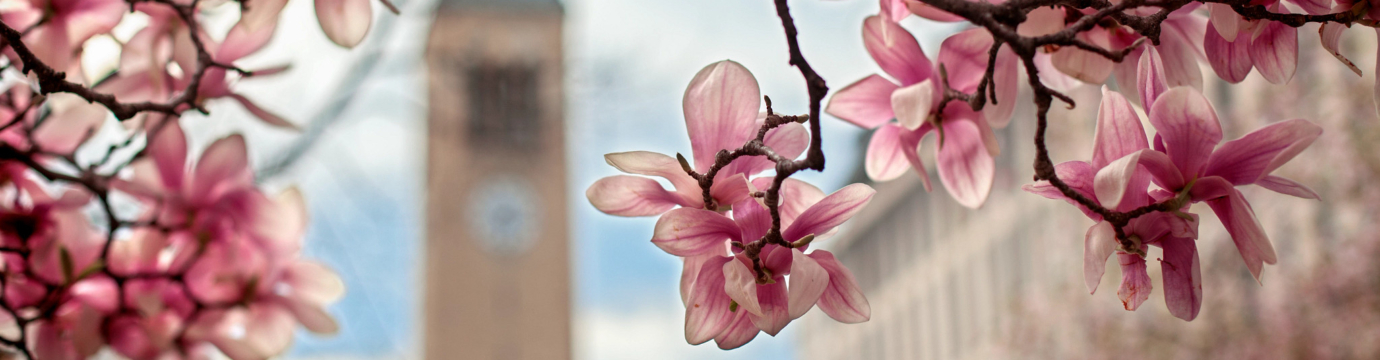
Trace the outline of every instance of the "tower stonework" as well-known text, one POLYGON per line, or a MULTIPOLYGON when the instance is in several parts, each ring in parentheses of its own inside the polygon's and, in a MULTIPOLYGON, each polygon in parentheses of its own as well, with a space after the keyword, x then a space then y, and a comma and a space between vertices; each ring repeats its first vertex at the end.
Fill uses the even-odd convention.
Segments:
POLYGON ((563 7, 555 0, 441 0, 429 37, 427 52, 429 93, 424 303, 423 354, 425 359, 527 360, 570 359, 570 291, 563 99, 563 7))

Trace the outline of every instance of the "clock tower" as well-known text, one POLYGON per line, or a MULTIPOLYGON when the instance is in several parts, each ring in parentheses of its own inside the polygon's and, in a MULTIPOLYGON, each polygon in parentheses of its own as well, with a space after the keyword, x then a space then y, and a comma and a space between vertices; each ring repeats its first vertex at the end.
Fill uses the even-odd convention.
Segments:
POLYGON ((424 359, 464 359, 489 360, 570 359, 570 290, 563 104, 562 5, 556 0, 440 0, 428 41, 429 94, 424 303, 424 359))

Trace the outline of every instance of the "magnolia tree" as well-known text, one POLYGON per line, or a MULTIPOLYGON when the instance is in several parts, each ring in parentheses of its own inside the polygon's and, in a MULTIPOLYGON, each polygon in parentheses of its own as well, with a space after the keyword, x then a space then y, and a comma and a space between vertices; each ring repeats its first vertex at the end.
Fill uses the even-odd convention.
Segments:
POLYGON ((915 169, 928 191, 932 187, 918 147, 927 135, 936 138, 935 164, 943 188, 960 204, 975 209, 988 200, 1000 148, 993 133, 1010 123, 1018 92, 1033 93, 1034 111, 1035 133, 1034 182, 1023 189, 1040 196, 1067 202, 1094 221, 1084 239, 1084 273, 1088 290, 1094 293, 1113 253, 1124 274, 1117 295, 1128 310, 1135 310, 1152 292, 1146 255, 1149 247, 1160 247, 1161 290, 1170 314, 1189 322, 1197 317, 1203 298, 1196 240, 1200 217, 1189 210, 1192 203, 1207 203, 1229 234, 1249 272, 1259 280, 1263 265, 1276 263, 1277 255, 1239 187, 1255 185, 1287 195, 1318 199, 1308 186, 1270 174, 1310 145, 1323 130, 1307 120, 1280 121, 1225 143, 1217 114, 1203 93, 1202 61, 1224 82, 1239 83, 1254 69, 1269 83, 1286 84, 1297 70, 1298 26, 1319 22, 1323 47, 1358 74, 1360 70, 1339 52, 1340 34, 1352 25, 1378 26, 1380 7, 1371 2, 1279 0, 880 0, 880 13, 862 20, 862 38, 867 51, 884 73, 859 79, 825 99, 829 89, 802 54, 786 0, 774 0, 789 46, 789 63, 803 74, 810 101, 807 115, 778 115, 747 69, 729 60, 708 65, 691 80, 682 100, 693 160, 645 151, 606 154, 607 163, 628 174, 601 178, 586 191, 592 205, 615 216, 657 216, 652 244, 684 260, 680 291, 686 309, 684 334, 691 345, 713 340, 723 349, 740 347, 761 332, 773 335, 816 305, 837 322, 854 323, 869 320, 870 308, 852 274, 829 251, 808 249, 867 205, 875 191, 863 184, 849 185, 829 195, 790 176, 802 170, 824 170, 820 131, 821 111, 865 129, 874 129, 864 160, 866 174, 875 181, 888 181, 915 169), (1079 83, 1103 85, 1091 159, 1053 164, 1046 143, 1049 110, 1057 100, 1073 108, 1074 100, 1062 92, 1079 83), (933 62, 910 33, 896 23, 912 15, 939 22, 967 22, 971 27, 946 38, 933 62), (1142 127, 1143 115, 1153 127, 1153 137, 1142 127), (663 177, 671 189, 656 180, 636 175, 663 177))
MULTIPOLYGON (((316 333, 335 333, 338 324, 322 308, 343 296, 343 283, 331 269, 299 257, 308 215, 300 192, 291 188, 271 197, 256 186, 242 135, 233 135, 214 141, 192 162, 183 126, 196 126, 200 119, 179 120, 188 111, 206 113, 207 102, 232 100, 269 125, 290 128, 294 125, 234 92, 235 81, 278 73, 287 67, 247 71, 234 64, 270 41, 287 0, 221 1, 177 0, 6 0, 0 8, 0 46, 3 50, 4 88, 0 98, 0 348, 27 359, 76 359, 90 357, 105 349, 131 359, 201 359, 221 353, 233 359, 263 359, 285 351, 298 324, 316 333), (86 51, 88 39, 112 37, 122 45, 118 53, 86 51), (238 7, 238 19, 227 32, 208 31, 201 20, 234 15, 238 7), (118 69, 107 74, 83 74, 82 60, 118 62, 118 69), (135 28, 132 36, 113 36, 116 26, 135 28), (102 126, 117 119, 120 126, 102 126)), ((314 6, 323 31, 336 44, 350 48, 362 40, 373 21, 369 0, 317 0, 314 6)))

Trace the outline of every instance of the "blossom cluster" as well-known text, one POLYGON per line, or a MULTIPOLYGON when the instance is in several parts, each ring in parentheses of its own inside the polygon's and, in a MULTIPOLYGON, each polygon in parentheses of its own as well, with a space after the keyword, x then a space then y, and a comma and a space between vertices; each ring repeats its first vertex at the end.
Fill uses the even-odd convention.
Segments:
MULTIPOLYGON (((1104 85, 1092 160, 1060 163, 1054 167, 1062 188, 1045 179, 1025 187, 1028 192, 1073 203, 1095 222, 1085 237, 1085 277, 1090 292, 1095 291, 1111 254, 1116 253, 1124 276, 1118 294, 1128 311, 1136 309, 1152 292, 1145 261, 1148 246, 1163 247, 1162 270, 1166 303, 1173 315, 1189 321, 1197 316, 1202 297, 1196 246, 1198 216, 1188 211, 1192 203, 1207 202, 1230 234, 1251 274, 1259 279, 1263 265, 1277 261, 1272 245, 1237 186, 1256 185, 1284 194, 1314 199, 1318 196, 1302 184, 1269 174, 1309 146, 1322 130, 1306 120, 1285 120, 1220 145, 1223 135, 1216 113, 1201 91, 1203 84, 1199 62, 1205 60, 1224 81, 1238 83, 1255 68, 1270 83, 1289 82, 1297 67, 1297 29, 1277 21, 1244 18, 1228 5, 1187 3, 1163 14, 1156 43, 1147 42, 1138 30, 1107 17, 1075 35, 1094 49, 1071 46, 1041 48, 1028 63, 1046 86, 1066 88, 1083 83, 1101 85, 1114 78, 1119 93, 1104 85), (1141 124, 1141 112, 1157 130, 1152 144, 1141 124), (1121 60, 1095 49, 1120 51, 1121 60)), ((895 22, 912 14, 936 21, 963 21, 959 17, 919 1, 881 0, 882 12, 863 21, 863 41, 876 63, 901 86, 876 74, 858 81, 832 96, 827 112, 863 128, 876 128, 866 154, 867 175, 880 182, 901 176, 909 163, 928 184, 928 176, 918 154, 921 139, 935 129, 941 136, 935 157, 944 187, 960 204, 976 208, 985 201, 993 180, 993 156, 999 152, 991 131, 1008 123, 1017 88, 1018 61, 1008 47, 994 47, 992 32, 980 27, 961 31, 942 42, 938 63, 949 70, 939 78, 913 36, 895 22), (950 93, 983 95, 988 90, 1002 101, 976 112, 950 93)), ((1060 33, 1102 10, 1061 5, 1033 8, 1017 29, 1020 36, 1037 37, 1060 33)), ((1326 48, 1352 68, 1356 68, 1336 51, 1341 24, 1327 22, 1322 32, 1326 48)), ((1122 10, 1126 15, 1152 15, 1162 9, 1143 5, 1122 10)), ((1315 14, 1328 12, 1327 5, 1303 1, 1294 4, 1315 14)), ((1259 5, 1277 11, 1284 8, 1279 1, 1259 5)))
MULTIPOLYGON (((266 124, 290 129, 296 126, 233 91, 236 80, 282 72, 286 66, 248 72, 236 66, 236 61, 262 49, 272 37, 287 0, 211 1, 32 0, 7 2, 0 9, 0 35, 4 36, 3 67, 7 70, 0 94, 0 349, 31 359, 84 359, 106 350, 131 359, 206 359, 222 354, 236 360, 269 358, 285 351, 297 325, 317 333, 335 333, 339 327, 325 309, 345 293, 341 279, 325 265, 300 257, 308 219, 305 200, 295 187, 270 196, 256 185, 244 137, 237 134, 214 140, 193 162, 184 127, 183 112, 204 111, 207 100, 232 99, 266 124), (88 77, 81 65, 89 39, 114 37, 120 45, 117 71, 88 77), (240 8, 237 20, 227 33, 211 34, 200 21, 231 6, 240 8), (127 22, 138 28, 129 37, 115 35, 127 22)), ((316 16, 329 40, 349 48, 361 42, 373 19, 369 0, 318 0, 316 16)))
POLYGON ((867 321, 871 310, 851 272, 827 250, 808 250, 811 243, 830 235, 868 203, 876 191, 863 184, 852 184, 827 195, 817 187, 796 179, 757 175, 780 164, 800 156, 809 147, 810 133, 800 123, 774 123, 772 115, 759 114, 762 99, 756 78, 744 67, 733 61, 721 61, 703 68, 692 80, 684 96, 685 121, 692 146, 693 161, 645 151, 606 154, 608 164, 630 175, 615 175, 598 180, 585 192, 591 204, 604 213, 620 216, 659 216, 651 240, 659 248, 684 260, 679 290, 685 307, 685 334, 687 342, 698 345, 713 339, 723 349, 738 348, 762 332, 773 336, 816 305, 829 316, 846 324, 867 321), (769 148, 772 155, 731 157, 730 152, 748 143, 769 148), (663 177, 673 188, 668 191, 657 180, 643 176, 663 177), (713 182, 697 180, 700 173, 713 182))

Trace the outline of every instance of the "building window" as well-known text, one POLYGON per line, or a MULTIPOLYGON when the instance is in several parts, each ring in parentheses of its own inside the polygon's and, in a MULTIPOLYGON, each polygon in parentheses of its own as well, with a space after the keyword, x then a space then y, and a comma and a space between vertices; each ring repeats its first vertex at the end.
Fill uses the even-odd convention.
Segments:
POLYGON ((469 104, 468 139, 471 145, 485 149, 499 148, 530 151, 536 150, 541 129, 536 69, 530 66, 515 64, 498 64, 486 63, 471 67, 467 72, 469 104))

